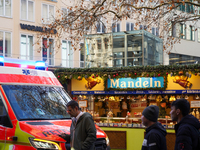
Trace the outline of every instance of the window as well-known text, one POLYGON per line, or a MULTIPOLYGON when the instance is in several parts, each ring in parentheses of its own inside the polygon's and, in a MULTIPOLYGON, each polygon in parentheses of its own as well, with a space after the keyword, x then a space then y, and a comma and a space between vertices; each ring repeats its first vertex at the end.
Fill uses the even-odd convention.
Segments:
MULTIPOLYGON (((194 6, 192 5, 187 3, 186 6, 186 12, 189 13, 194 13, 194 6)), ((188 1, 193 2, 193 0, 190 0, 188 1)))
POLYGON ((62 67, 69 67, 69 42, 65 40, 62 40, 62 67))
POLYGON ((11 33, 9 32, 0 31, 0 56, 9 57, 11 57, 11 33))
POLYGON ((200 7, 198 7, 198 11, 197 14, 200 15, 200 7))
POLYGON ((185 39, 186 37, 186 32, 185 27, 186 29, 185 24, 180 24, 180 37, 181 39, 185 39))
POLYGON ((200 28, 198 28, 198 42, 200 42, 200 28))
POLYGON ((159 36, 159 28, 156 28, 156 34, 154 35, 159 36))
POLYGON ((152 27, 152 34, 158 36, 159 36, 159 28, 152 27))
POLYGON ((97 33, 105 33, 105 24, 101 23, 103 22, 98 22, 97 25, 97 33))
POLYGON ((21 35, 21 52, 20 50, 21 55, 21 59, 29 60, 33 60, 33 36, 27 35, 21 35))
POLYGON ((5 108, 4 103, 1 97, 1 96, 2 95, 0 91, 0 125, 3 126, 13 128, 12 123, 11 124, 10 119, 7 113, 6 106, 5 108))
POLYGON ((155 34, 155 29, 156 28, 152 27, 152 34, 156 35, 155 34))
POLYGON ((169 56, 169 64, 172 65, 176 64, 179 65, 184 65, 195 64, 200 62, 200 57, 185 55, 173 53, 170 53, 169 56))
POLYGON ((194 33, 195 35, 194 26, 187 25, 187 35, 186 33, 187 37, 186 35, 187 40, 191 40, 194 41, 195 40, 195 36, 194 33))
POLYGON ((141 30, 143 30, 143 25, 140 25, 139 28, 141 30))
MULTIPOLYGON (((84 43, 80 43, 80 50, 81 48, 80 53, 80 67, 83 68, 84 66, 84 62, 85 52, 84 43)), ((87 44, 87 43, 86 42, 86 44, 87 44)))
MULTIPOLYGON (((185 12, 194 14, 194 5, 188 4, 189 3, 185 4, 180 4, 182 5, 178 6, 178 10, 185 12)), ((193 2, 193 0, 190 0, 188 1, 193 2)), ((186 0, 182 0, 184 1, 186 0)))
POLYGON ((169 36, 178 37, 179 37, 178 32, 175 30, 180 28, 177 28, 177 24, 176 24, 172 21, 169 25, 169 36))
POLYGON ((98 52, 102 52, 102 45, 101 38, 97 38, 97 46, 98 52))
POLYGON ((126 31, 133 31, 134 29, 134 23, 131 23, 127 22, 126 25, 126 31))
POLYGON ((54 19, 54 6, 46 4, 42 4, 42 22, 45 23, 49 23, 53 21, 54 19))
MULTIPOLYGON (((65 17, 68 15, 68 11, 70 11, 66 8, 62 8, 62 17, 65 17)), ((63 19, 64 19, 65 18, 63 18, 63 19)))
POLYGON ((54 65, 54 40, 52 39, 43 38, 42 44, 43 44, 42 54, 43 60, 44 61, 48 62, 48 65, 54 65))
POLYGON ((97 33, 105 33, 106 23, 105 24, 106 20, 104 18, 100 18, 100 19, 97 23, 97 33))
POLYGON ((186 39, 189 40, 190 40, 191 35, 189 34, 191 34, 190 30, 190 26, 188 25, 186 25, 186 39))
POLYGON ((21 19, 23 20, 34 21, 34 2, 29 0, 21 0, 21 19))
POLYGON ((11 7, 12 1, 13 0, 0 0, 0 16, 11 17, 11 9, 12 5, 11 7))
POLYGON ((120 23, 113 23, 112 26, 112 32, 120 32, 120 23))
POLYGON ((62 40, 62 67, 69 67, 73 68, 73 51, 71 46, 71 42, 70 41, 62 40))
POLYGON ((191 34, 190 40, 195 41, 195 31, 194 26, 190 26, 190 30, 191 34))

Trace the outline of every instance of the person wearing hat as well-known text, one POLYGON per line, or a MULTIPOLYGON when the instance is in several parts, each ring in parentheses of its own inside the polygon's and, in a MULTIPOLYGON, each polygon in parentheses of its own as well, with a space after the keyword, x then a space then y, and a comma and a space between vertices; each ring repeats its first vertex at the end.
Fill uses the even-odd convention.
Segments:
POLYGON ((143 142, 142 146, 142 150, 167 150, 166 141, 166 134, 167 134, 166 130, 162 125, 161 123, 157 122, 158 117, 159 113, 159 107, 154 105, 152 105, 147 107, 143 110, 141 119, 144 126, 146 126, 146 134, 144 139, 143 142))

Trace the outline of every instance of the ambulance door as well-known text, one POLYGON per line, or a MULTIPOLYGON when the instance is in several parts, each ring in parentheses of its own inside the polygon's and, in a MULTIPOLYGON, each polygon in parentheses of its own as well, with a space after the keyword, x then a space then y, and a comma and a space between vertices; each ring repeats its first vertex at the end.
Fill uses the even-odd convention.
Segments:
POLYGON ((0 139, 0 149, 3 150, 4 150, 5 146, 6 136, 5 130, 6 132, 6 126, 5 128, 3 121, 4 123, 4 115, 6 112, 5 113, 5 108, 2 100, 1 93, 0 96, 0 136, 1 134, 0 139))

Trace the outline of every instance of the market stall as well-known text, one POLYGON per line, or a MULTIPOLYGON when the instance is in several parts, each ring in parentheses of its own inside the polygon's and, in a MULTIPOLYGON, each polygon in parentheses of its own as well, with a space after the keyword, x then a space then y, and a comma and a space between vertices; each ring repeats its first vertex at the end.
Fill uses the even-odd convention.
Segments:
MULTIPOLYGON (((90 112, 93 115, 95 123, 103 129, 113 134, 114 135, 109 135, 114 139, 110 139, 116 144, 120 144, 116 140, 121 134, 127 137, 123 140, 126 144, 125 150, 132 142, 130 140, 135 137, 130 138, 129 134, 127 134, 127 131, 136 132, 132 136, 140 134, 136 133, 140 132, 144 133, 144 127, 141 122, 142 111, 149 105, 155 105, 159 106, 160 112, 158 121, 162 123, 169 133, 174 137, 174 129, 175 122, 172 121, 170 117, 171 103, 177 99, 184 98, 190 102, 191 106, 191 113, 199 119, 200 97, 199 99, 200 89, 200 69, 200 65, 190 65, 188 66, 146 66, 136 67, 114 68, 104 68, 70 69, 64 71, 62 70, 56 70, 57 77, 65 84, 70 83, 70 89, 66 90, 71 92, 73 100, 78 101, 84 111, 90 112), (125 135, 120 131, 126 131, 125 135)), ((145 134, 140 135, 136 141, 139 140, 138 143, 142 143, 145 134)), ((169 140, 173 139, 171 136, 169 140)))

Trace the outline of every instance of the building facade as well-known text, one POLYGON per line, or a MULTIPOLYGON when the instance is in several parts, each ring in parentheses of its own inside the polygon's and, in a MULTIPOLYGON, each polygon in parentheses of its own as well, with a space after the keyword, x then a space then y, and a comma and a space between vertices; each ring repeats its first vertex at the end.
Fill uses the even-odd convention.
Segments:
MULTIPOLYGON (((48 26, 54 18, 59 17, 56 10, 62 10, 68 6, 73 5, 73 3, 68 0, 61 1, 51 0, 0 0, 0 18, 1 22, 0 27, 0 55, 6 57, 16 58, 26 60, 42 60, 47 62, 50 67, 81 67, 80 55, 80 51, 73 51, 70 41, 65 40, 65 36, 60 39, 53 38, 54 36, 50 37, 42 36, 42 31, 44 30, 49 31, 49 28, 43 29, 43 25, 48 26), (58 43, 61 43, 62 47, 58 48, 58 43)), ((55 33, 58 31, 54 30, 53 32, 55 33)))
POLYGON ((162 65, 163 63, 163 44, 162 46, 163 41, 161 39, 154 35, 144 30, 137 30, 133 31, 115 32, 104 34, 96 34, 86 35, 85 38, 85 45, 86 51, 85 49, 86 54, 82 53, 85 58, 85 67, 123 67, 127 66, 158 65, 162 65))
MULTIPOLYGON (((85 59, 80 51, 74 51, 71 42, 66 40, 65 39, 66 34, 61 39, 57 39, 54 37, 48 37, 41 34, 44 30, 48 31, 50 29, 43 29, 43 26, 47 26, 56 18, 63 17, 56 12, 59 10, 64 12, 68 11, 67 7, 74 5, 75 1, 65 0, 61 1, 53 0, 0 0, 0 18, 1 22, 0 27, 0 55, 5 57, 16 58, 26 60, 42 60, 47 62, 50 67, 66 67, 70 68, 77 67, 84 67, 84 63, 85 59), (58 44, 63 45, 58 48, 58 44)), ((134 22, 131 20, 123 20, 120 22, 112 22, 112 19, 108 17, 104 22, 109 22, 105 24, 98 23, 96 29, 90 29, 91 33, 99 33, 112 32, 131 31, 135 30, 134 22)), ((152 34, 158 34, 158 28, 152 29, 152 34)), ((115 60, 118 62, 113 62, 117 66, 121 66, 121 60, 115 60)), ((133 62, 123 62, 125 67, 133 62)), ((80 47, 84 48, 84 40, 80 43, 80 47)), ((141 30, 145 28, 145 26, 139 25, 141 30)), ((120 57, 118 52, 115 57, 120 57)), ((86 3, 90 3, 90 1, 85 1, 86 3)), ((56 34, 57 30, 54 30, 55 35, 56 34)))
MULTIPOLYGON (((170 34, 175 38, 179 38, 180 42, 174 44, 173 48, 171 48, 167 49, 167 52, 164 52, 164 65, 176 65, 195 64, 200 63, 200 21, 197 19, 193 19, 195 20, 189 21, 179 22, 173 25, 173 27, 170 34)), ((181 5, 177 8, 176 13, 177 15, 173 17, 181 16, 179 15, 181 14, 188 15, 192 15, 196 16, 200 14, 199 13, 200 8, 198 8, 198 9, 191 5, 187 4, 183 5, 181 5)))
MULTIPOLYGON (((80 44, 81 51, 73 51, 72 42, 65 39, 66 33, 62 38, 58 39, 52 37, 42 36, 41 33, 43 25, 48 26, 54 18, 62 17, 58 11, 58 10, 66 12, 68 6, 73 6, 76 1, 66 0, 59 1, 53 0, 0 0, 0 18, 1 22, 0 27, 0 55, 7 57, 29 60, 42 60, 47 62, 50 67, 65 67, 69 68, 80 67, 85 67, 84 62, 86 62, 83 50, 86 48, 84 38, 80 44), (59 44, 63 46, 58 47, 59 44)), ((171 49, 167 49, 170 53, 163 51, 163 63, 158 63, 163 65, 174 64, 188 64, 200 62, 199 43, 200 45, 200 22, 198 22, 194 25, 189 22, 184 23, 177 23, 171 34, 176 38, 181 38, 180 43, 178 43, 171 49)), ((111 16, 102 19, 103 24, 98 22, 95 28, 89 30, 89 34, 99 34, 110 33, 117 34, 123 32, 127 35, 125 32, 130 32, 136 30, 145 30, 158 37, 161 31, 160 26, 152 26, 151 28, 147 28, 146 24, 139 24, 132 19, 122 20, 119 22, 113 22, 111 16)), ((119 48, 116 49, 116 54, 101 57, 111 59, 112 59, 112 66, 122 66, 137 65, 145 65, 144 60, 142 64, 137 57, 136 60, 133 64, 132 59, 125 61, 122 59, 114 59, 114 57, 121 57, 129 59, 129 53, 123 55, 125 56, 120 56, 119 48)), ((181 6, 177 11, 180 13, 187 13, 192 11, 192 7, 186 6, 181 6)), ((91 0, 85 0, 84 3, 91 3, 91 0)), ((101 63, 101 66, 107 67, 106 63, 101 63)), ((96 47, 100 46, 97 41, 96 47)), ((146 63, 150 66, 153 63, 146 63)), ((96 55, 90 57, 100 57, 96 55)), ((54 31, 55 34, 57 31, 54 31)), ((44 30, 48 30, 48 28, 44 30)))

